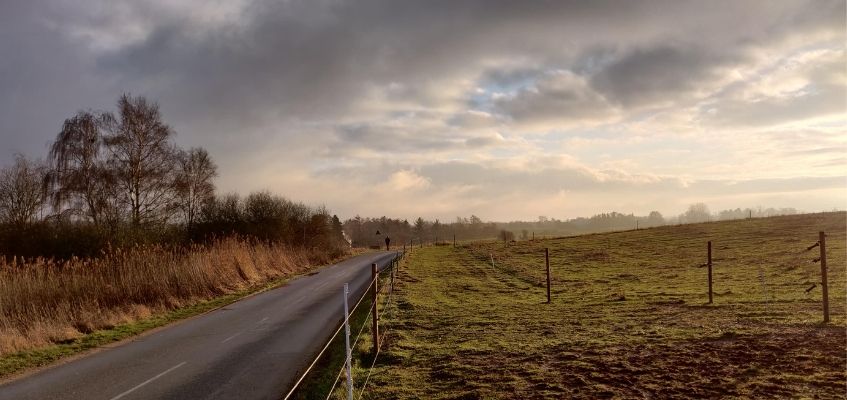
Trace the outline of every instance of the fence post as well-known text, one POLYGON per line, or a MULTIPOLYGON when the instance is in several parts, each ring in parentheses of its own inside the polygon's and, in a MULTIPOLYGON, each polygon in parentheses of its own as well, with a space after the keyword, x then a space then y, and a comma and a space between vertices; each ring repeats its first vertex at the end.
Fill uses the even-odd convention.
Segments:
POLYGON ((546 265, 547 283, 547 303, 551 303, 551 276, 550 271, 549 252, 549 248, 545 248, 545 261, 546 265))
POLYGON ((454 232, 453 237, 453 246, 455 249, 456 245, 456 236, 454 232))
POLYGON ((348 400, 353 400, 353 385, 351 371, 351 363, 352 357, 351 353, 350 340, 349 314, 348 303, 348 294, 349 292, 348 283, 344 283, 344 309, 345 315, 344 319, 345 331, 345 337, 346 353, 345 366, 347 378, 347 384, 348 400))
POLYGON ((823 305, 824 319, 824 323, 828 323, 830 320, 829 310, 828 287, 827 267, 826 260, 826 246, 825 239, 826 237, 825 232, 819 232, 820 255, 822 286, 823 305))
POLYGON ((373 352, 374 356, 377 352, 379 347, 378 322, 378 271, 377 264, 373 262, 372 267, 373 290, 372 319, 372 332, 373 352))
POLYGON ((708 255, 707 256, 708 278, 708 293, 709 299, 708 304, 713 304, 713 288, 712 265, 712 242, 708 241, 707 251, 708 255))

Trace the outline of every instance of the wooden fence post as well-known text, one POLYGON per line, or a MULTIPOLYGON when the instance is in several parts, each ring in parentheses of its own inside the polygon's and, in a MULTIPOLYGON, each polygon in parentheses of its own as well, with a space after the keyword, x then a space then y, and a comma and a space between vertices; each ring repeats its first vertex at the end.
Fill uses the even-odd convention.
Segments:
POLYGON ((547 279, 547 303, 551 303, 551 275, 550 271, 549 252, 549 248, 545 248, 545 259, 547 279))
POLYGON ((826 237, 825 232, 819 232, 820 261, 821 266, 822 290, 823 301, 824 323, 830 322, 829 308, 828 289, 827 264, 826 263, 826 246, 825 239, 826 237))
POLYGON ((708 242, 707 251, 708 255, 707 256, 708 278, 708 293, 709 299, 708 304, 713 304, 713 288, 712 265, 712 242, 710 241, 708 242))
POLYGON ((455 249, 456 245, 456 236, 454 232, 453 237, 453 246, 455 249))
POLYGON ((373 262, 372 267, 373 291, 372 318, 372 332, 373 354, 376 355, 379 348, 378 321, 378 271, 377 264, 373 262))

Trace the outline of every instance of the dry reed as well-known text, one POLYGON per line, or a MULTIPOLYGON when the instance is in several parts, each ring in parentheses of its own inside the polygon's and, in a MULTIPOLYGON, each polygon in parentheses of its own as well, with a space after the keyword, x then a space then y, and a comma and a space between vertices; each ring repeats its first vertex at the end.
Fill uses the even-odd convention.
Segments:
POLYGON ((0 256, 0 356, 14 352, 72 340, 88 333, 145 318, 158 313, 265 284, 273 280, 291 276, 332 260, 326 253, 316 249, 301 249, 229 238, 207 245, 178 249, 170 249, 159 246, 140 247, 109 252, 95 259, 74 259, 60 263, 44 259, 4 261, 0 256))

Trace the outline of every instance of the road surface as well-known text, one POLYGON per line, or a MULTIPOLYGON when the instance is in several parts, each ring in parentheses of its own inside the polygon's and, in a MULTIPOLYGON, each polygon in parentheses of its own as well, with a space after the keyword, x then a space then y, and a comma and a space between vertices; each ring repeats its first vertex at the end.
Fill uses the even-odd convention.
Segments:
POLYGON ((280 399, 290 388, 337 327, 343 316, 342 293, 344 282, 350 282, 351 308, 370 283, 371 263, 376 262, 383 269, 396 253, 381 252, 361 255, 323 269, 316 274, 295 279, 282 287, 250 297, 212 312, 182 321, 156 332, 10 382, 0 386, 0 400, 40 399, 130 400, 137 399, 280 399))

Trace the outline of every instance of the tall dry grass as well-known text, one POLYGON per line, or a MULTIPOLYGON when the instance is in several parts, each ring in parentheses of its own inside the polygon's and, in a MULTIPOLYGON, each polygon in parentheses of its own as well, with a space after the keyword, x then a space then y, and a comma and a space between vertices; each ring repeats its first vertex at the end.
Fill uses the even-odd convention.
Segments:
POLYGON ((41 259, 6 262, 0 256, 0 355, 71 340, 96 330, 111 328, 119 324, 135 321, 155 314, 270 282, 275 279, 293 275, 330 261, 331 255, 316 249, 289 248, 285 246, 251 242, 230 237, 210 244, 178 249, 152 246, 112 251, 94 259, 73 259, 62 263, 41 259))

